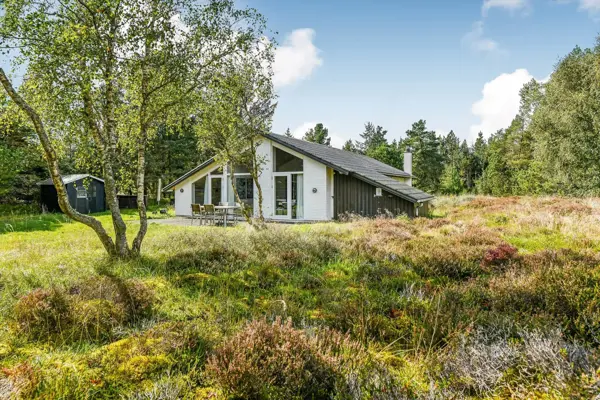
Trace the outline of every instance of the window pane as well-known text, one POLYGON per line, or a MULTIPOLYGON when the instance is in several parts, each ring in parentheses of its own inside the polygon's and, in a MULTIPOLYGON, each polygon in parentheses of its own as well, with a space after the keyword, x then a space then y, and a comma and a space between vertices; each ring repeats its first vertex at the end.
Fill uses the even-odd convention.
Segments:
POLYGON ((284 216, 288 215, 288 209, 287 186, 287 176, 275 176, 275 215, 284 216))
POLYGON ((240 165, 236 165, 235 168, 234 173, 248 173, 250 172, 248 168, 246 166, 240 165))
POLYGON ((211 183, 211 204, 218 205, 222 200, 221 194, 222 192, 221 183, 221 179, 220 177, 218 178, 212 178, 211 183))
POLYGON ((244 203, 245 207, 251 210, 253 209, 253 182, 252 178, 246 177, 236 177, 236 189, 238 192, 239 197, 241 202, 244 203))
POLYGON ((303 160, 278 148, 274 148, 274 168, 275 172, 299 172, 303 171, 303 160))
POLYGON ((204 205, 205 203, 206 189, 206 177, 204 177, 194 183, 194 201, 193 199, 194 204, 199 204, 204 205))

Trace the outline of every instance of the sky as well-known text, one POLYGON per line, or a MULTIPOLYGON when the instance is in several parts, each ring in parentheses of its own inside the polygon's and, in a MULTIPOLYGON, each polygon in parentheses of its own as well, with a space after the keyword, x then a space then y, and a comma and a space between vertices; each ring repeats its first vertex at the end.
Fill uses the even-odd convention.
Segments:
MULTIPOLYGON (((519 108, 519 88, 533 78, 543 81, 549 78, 555 64, 577 45, 584 48, 593 46, 600 29, 600 0, 236 0, 239 6, 254 7, 264 15, 277 43, 274 68, 274 82, 278 95, 278 106, 273 123, 273 132, 282 133, 288 128, 298 138, 320 121, 328 128, 334 146, 339 147, 348 139, 358 140, 367 121, 387 128, 389 140, 402 138, 413 123, 421 119, 426 120, 428 128, 444 135, 452 129, 460 138, 472 143, 480 130, 487 137, 499 129, 508 127, 519 108)), ((0 66, 8 67, 8 57, 0 55, 0 66)))
POLYGON ((576 46, 593 47, 600 27, 600 0, 261 0, 244 0, 247 5, 258 9, 267 19, 277 41, 274 82, 279 96, 273 127, 273 132, 282 133, 288 128, 299 138, 317 122, 322 122, 329 130, 333 146, 341 147, 347 139, 359 139, 365 123, 369 121, 388 129, 388 140, 403 138, 413 122, 425 118, 428 128, 444 135, 452 129, 461 138, 472 142, 480 130, 487 137, 499 129, 507 127, 519 109, 518 93, 523 84, 534 78, 541 81, 548 79, 556 63, 576 46))

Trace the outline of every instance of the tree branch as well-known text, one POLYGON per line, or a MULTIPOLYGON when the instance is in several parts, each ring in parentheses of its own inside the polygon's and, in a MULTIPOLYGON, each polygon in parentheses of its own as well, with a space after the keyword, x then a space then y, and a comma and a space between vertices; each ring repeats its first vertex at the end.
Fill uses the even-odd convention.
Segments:
POLYGON ((93 229, 99 237, 105 248, 110 255, 115 255, 115 247, 113 241, 99 221, 90 216, 82 214, 73 209, 68 200, 68 195, 60 174, 57 155, 46 132, 42 121, 37 113, 16 91, 2 68, 0 68, 0 80, 6 92, 16 105, 28 115, 32 122, 44 150, 50 174, 58 195, 58 199, 60 208, 69 218, 82 223, 93 229))

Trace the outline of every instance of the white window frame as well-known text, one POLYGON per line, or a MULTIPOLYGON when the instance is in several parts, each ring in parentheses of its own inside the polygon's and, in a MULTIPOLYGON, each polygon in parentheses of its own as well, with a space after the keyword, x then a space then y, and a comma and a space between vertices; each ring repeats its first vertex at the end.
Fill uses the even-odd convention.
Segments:
POLYGON ((304 175, 304 171, 298 171, 296 172, 273 172, 272 181, 273 194, 272 198, 272 202, 273 218, 283 220, 292 220, 292 175, 304 175), (287 176, 287 215, 276 215, 276 204, 277 200, 276 198, 275 177, 287 176))
POLYGON ((76 189, 76 196, 78 199, 83 198, 87 199, 88 195, 88 193, 85 187, 81 187, 77 186, 76 189), (84 194, 83 196, 80 194, 84 194))

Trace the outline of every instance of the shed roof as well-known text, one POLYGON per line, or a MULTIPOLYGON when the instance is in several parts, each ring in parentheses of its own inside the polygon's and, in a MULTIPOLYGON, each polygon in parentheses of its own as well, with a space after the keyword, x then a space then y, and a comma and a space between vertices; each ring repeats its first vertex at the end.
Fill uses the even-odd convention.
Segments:
MULTIPOLYGON (((89 178, 99 181, 103 183, 104 183, 104 180, 89 174, 72 174, 68 175, 63 175, 61 176, 62 180, 65 185, 82 179, 89 178)), ((52 177, 43 181, 37 183, 37 185, 53 185, 52 177)))

